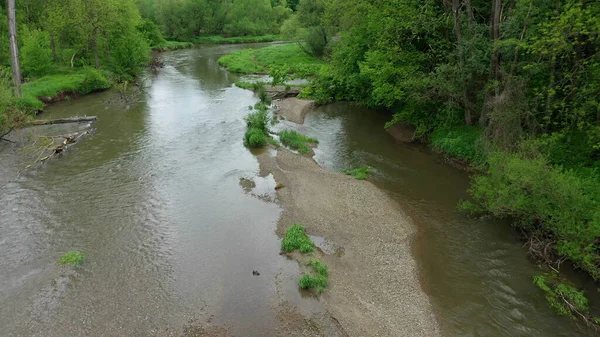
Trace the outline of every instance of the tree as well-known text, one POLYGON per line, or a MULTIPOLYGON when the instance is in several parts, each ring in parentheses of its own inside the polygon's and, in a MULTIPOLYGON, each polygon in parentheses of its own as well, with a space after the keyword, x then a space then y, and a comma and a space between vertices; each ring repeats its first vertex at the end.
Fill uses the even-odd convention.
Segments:
POLYGON ((10 45, 11 65, 13 82, 15 87, 15 94, 18 98, 22 96, 21 87, 21 74, 19 58, 19 52, 17 36, 16 21, 15 4, 15 0, 7 0, 8 21, 9 39, 10 45))

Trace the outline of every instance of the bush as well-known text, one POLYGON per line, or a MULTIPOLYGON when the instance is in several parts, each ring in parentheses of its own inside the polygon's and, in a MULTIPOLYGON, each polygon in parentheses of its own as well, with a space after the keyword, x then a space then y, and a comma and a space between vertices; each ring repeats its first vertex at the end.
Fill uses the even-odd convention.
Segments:
POLYGON ((246 132, 244 136, 244 145, 248 147, 255 148, 260 148, 266 146, 268 142, 267 136, 265 134, 262 130, 255 128, 249 128, 246 132))
POLYGON ((50 41, 48 33, 38 30, 33 30, 33 31, 26 33, 23 42, 23 46, 21 49, 21 62, 24 76, 31 76, 35 77, 44 75, 50 73, 53 67, 52 51, 50 47, 50 41))
POLYGON ((311 150, 310 144, 318 144, 318 140, 307 136, 292 130, 285 130, 280 133, 280 139, 282 143, 292 149, 296 150, 301 153, 309 153, 311 150))
POLYGON ((574 315, 575 310, 581 314, 588 315, 589 313, 589 301, 582 291, 577 290, 574 286, 565 281, 561 281, 556 274, 544 274, 542 275, 535 275, 533 278, 533 283, 539 288, 544 291, 546 299, 551 308, 555 310, 560 315, 567 316, 573 319, 580 319, 574 315))
POLYGON ((543 237, 547 237, 556 242, 556 249, 558 254, 569 259, 597 280, 600 279, 600 271, 597 264, 600 259, 599 246, 595 243, 600 234, 600 192, 597 179, 577 175, 573 171, 550 165, 545 157, 540 156, 525 158, 517 154, 501 153, 494 153, 489 156, 487 172, 474 177, 469 191, 476 203, 465 202, 461 204, 461 208, 476 212, 487 212, 498 217, 509 217, 514 219, 517 226, 543 237))
POLYGON ((149 54, 148 52, 150 49, 143 35, 137 31, 124 32, 114 44, 112 51, 111 49, 112 65, 115 72, 118 76, 133 77, 140 72, 142 68, 146 66, 149 60, 149 54))
POLYGON ((83 71, 84 76, 84 80, 80 87, 78 91, 82 94, 85 94, 97 91, 109 89, 111 87, 111 83, 105 75, 104 73, 99 70, 92 68, 86 67, 83 71))

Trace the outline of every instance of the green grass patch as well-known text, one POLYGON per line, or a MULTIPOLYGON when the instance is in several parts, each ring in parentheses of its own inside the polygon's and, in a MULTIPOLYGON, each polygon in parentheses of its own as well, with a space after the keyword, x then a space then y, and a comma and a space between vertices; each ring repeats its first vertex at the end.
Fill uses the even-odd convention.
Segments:
POLYGON ((231 44, 254 43, 263 43, 267 42, 280 41, 284 39, 279 35, 272 35, 252 36, 230 37, 224 37, 216 35, 217 36, 203 36, 194 38, 193 41, 194 43, 203 44, 231 44))
POLYGON ((366 179, 368 174, 373 172, 375 171, 371 168, 367 167, 361 167, 350 170, 348 169, 342 170, 345 174, 354 176, 356 180, 364 180, 366 179))
POLYGON ((462 127, 446 128, 435 130, 431 135, 431 146, 436 150, 444 153, 452 157, 460 159, 470 163, 478 164, 485 161, 485 156, 480 141, 483 135, 484 130, 480 127, 468 126, 460 126, 462 127))
POLYGON ((307 54, 296 44, 289 44, 285 45, 273 46, 257 49, 246 49, 233 52, 218 59, 220 65, 226 67, 229 71, 239 73, 254 73, 267 74, 270 67, 284 67, 288 68, 292 66, 300 69, 301 68, 313 67, 316 71, 324 62, 320 59, 314 57, 307 54))
POLYGON ((321 275, 317 275, 303 274, 299 280, 299 285, 301 289, 316 289, 319 294, 323 292, 328 285, 327 277, 321 275))
POLYGON ((153 46, 152 45, 152 50, 159 51, 166 51, 182 49, 192 48, 194 44, 191 42, 166 41, 165 41, 157 45, 153 46))
POLYGON ((293 130, 285 130, 280 133, 280 139, 283 144, 284 145, 301 153, 309 153, 311 150, 310 144, 318 144, 318 140, 307 136, 297 132, 293 130))
POLYGON ((309 260, 309 265, 311 265, 314 271, 318 274, 322 276, 327 277, 328 275, 328 266, 325 264, 319 261, 319 260, 314 259, 310 261, 309 260))
POLYGON ((268 143, 276 147, 277 148, 281 147, 281 143, 276 139, 272 137, 269 137, 268 139, 268 143))
POLYGON ((61 93, 68 92, 77 93, 81 95, 110 88, 112 84, 104 72, 91 68, 85 68, 69 74, 48 75, 22 85, 23 97, 18 100, 18 105, 24 108, 30 108, 41 109, 45 105, 38 98, 48 97, 52 98, 61 93))
POLYGON ((72 251, 67 253, 66 253, 59 259, 59 263, 63 265, 67 265, 78 266, 82 264, 85 258, 85 254, 79 251, 72 251))
POLYGON ((252 90, 254 85, 254 83, 253 82, 249 82, 239 81, 241 82, 236 82, 235 85, 237 87, 248 90, 252 90))
POLYGON ((297 224, 293 224, 288 230, 282 242, 281 246, 283 250, 287 252, 291 252, 297 249, 302 253, 309 253, 313 251, 315 246, 313 241, 306 235, 305 230, 303 226, 297 224))

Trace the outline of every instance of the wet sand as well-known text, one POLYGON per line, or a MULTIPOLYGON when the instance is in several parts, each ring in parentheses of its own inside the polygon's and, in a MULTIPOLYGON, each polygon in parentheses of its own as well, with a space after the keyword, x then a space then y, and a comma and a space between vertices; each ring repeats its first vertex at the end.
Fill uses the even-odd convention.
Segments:
MULTIPOLYGON (((417 265, 411 254, 410 243, 416 232, 415 226, 394 201, 382 191, 369 182, 356 180, 352 177, 321 168, 310 158, 294 154, 286 150, 279 150, 276 156, 266 153, 259 155, 262 174, 272 173, 276 181, 286 186, 277 192, 283 211, 278 224, 278 234, 282 237, 291 223, 299 223, 305 226, 309 235, 322 236, 339 248, 332 254, 318 253, 330 269, 329 286, 321 298, 329 319, 319 326, 319 330, 335 328, 338 336, 439 336, 440 332, 427 295, 422 291, 417 274, 417 265)), ((282 325, 288 324, 283 320, 282 325)))

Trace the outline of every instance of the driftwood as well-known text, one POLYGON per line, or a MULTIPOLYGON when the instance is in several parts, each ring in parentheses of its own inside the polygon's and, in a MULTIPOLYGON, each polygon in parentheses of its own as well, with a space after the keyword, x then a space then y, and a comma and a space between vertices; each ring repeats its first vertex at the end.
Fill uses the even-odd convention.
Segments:
POLYGON ((23 171, 32 167, 37 164, 45 162, 54 157, 61 154, 66 150, 68 146, 77 142, 84 136, 91 132, 93 130, 91 129, 83 131, 66 135, 50 136, 46 136, 40 137, 33 143, 34 148, 39 143, 46 141, 39 146, 39 154, 35 161, 25 167, 19 174, 23 171), (63 139, 63 141, 56 145, 55 140, 58 139, 63 139), (49 150, 50 152, 49 154, 45 155, 49 150))
POLYGON ((27 126, 34 126, 47 125, 60 124, 77 123, 88 122, 92 122, 96 121, 97 117, 95 116, 85 116, 83 117, 76 117, 59 119, 47 120, 34 120, 28 123, 27 122, 27 126))
POLYGON ((15 143, 14 141, 7 139, 3 138, 7 135, 14 130, 14 127, 12 128, 6 132, 4 134, 0 135, 0 140, 7 141, 5 142, 15 143))

